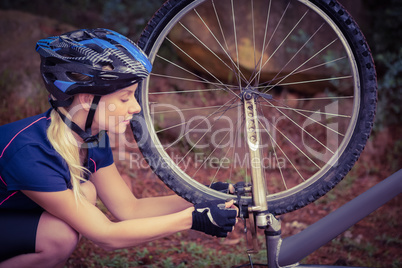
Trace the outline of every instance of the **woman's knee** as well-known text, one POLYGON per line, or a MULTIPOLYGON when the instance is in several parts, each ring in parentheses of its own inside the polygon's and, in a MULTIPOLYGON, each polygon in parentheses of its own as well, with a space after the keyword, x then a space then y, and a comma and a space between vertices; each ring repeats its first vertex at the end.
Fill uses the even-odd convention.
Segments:
POLYGON ((79 234, 70 226, 66 223, 59 219, 46 212, 45 211, 42 215, 38 225, 37 233, 36 246, 36 252, 39 253, 43 256, 44 260, 48 259, 50 262, 59 263, 67 260, 72 253, 76 247, 79 241, 79 234))

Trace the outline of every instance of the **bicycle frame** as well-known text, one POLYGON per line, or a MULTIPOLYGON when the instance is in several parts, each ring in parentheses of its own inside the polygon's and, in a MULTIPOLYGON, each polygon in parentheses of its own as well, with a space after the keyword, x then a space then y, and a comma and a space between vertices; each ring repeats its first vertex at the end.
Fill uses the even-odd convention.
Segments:
MULTIPOLYGON (((280 237, 280 226, 278 230, 279 221, 268 220, 265 233, 266 237, 267 249, 268 267, 273 268, 282 267, 292 265, 292 267, 298 266, 298 262, 343 232, 398 195, 402 192, 402 169, 389 177, 320 220, 299 233, 287 238, 283 240, 280 237)), ((271 214, 270 219, 274 218, 271 214)))
POLYGON ((395 173, 336 210, 301 232, 283 240, 280 250, 278 263, 282 266, 288 265, 299 261, 346 230, 395 197, 402 192, 402 169, 395 173))

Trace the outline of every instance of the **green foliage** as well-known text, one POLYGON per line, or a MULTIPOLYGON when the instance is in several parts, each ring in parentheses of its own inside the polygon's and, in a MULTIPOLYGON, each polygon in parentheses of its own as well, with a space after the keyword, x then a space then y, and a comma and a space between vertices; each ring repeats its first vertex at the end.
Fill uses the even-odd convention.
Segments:
POLYGON ((401 77, 402 71, 402 51, 401 47, 402 33, 402 2, 399 0, 386 0, 382 1, 372 0, 366 0, 364 3, 370 18, 369 23, 365 32, 373 53, 378 75, 378 104, 376 121, 375 126, 375 130, 379 130, 384 127, 391 125, 402 123, 402 113, 401 108, 402 94, 402 81, 401 77))
POLYGON ((385 72, 378 82, 378 103, 376 127, 378 129, 388 125, 401 124, 402 122, 402 105, 401 107, 402 99, 402 49, 401 47, 397 53, 391 52, 386 52, 382 54, 378 54, 376 57, 376 63, 381 66, 385 67, 385 72))
MULTIPOLYGON (((80 242, 78 259, 71 257, 67 262, 65 267, 145 267, 149 268, 154 267, 176 267, 230 267, 241 264, 248 263, 249 260, 245 250, 247 247, 245 240, 241 238, 238 244, 232 245, 222 245, 221 249, 217 250, 216 247, 209 247, 208 243, 191 241, 183 238, 181 232, 172 236, 169 243, 155 244, 154 242, 150 242, 141 246, 130 249, 115 250, 110 254, 96 247, 85 238, 80 242)), ((264 245, 257 254, 252 254, 253 263, 267 263, 264 245)), ((262 235, 258 237, 260 246, 264 244, 264 238, 262 235)))
POLYGON ((31 86, 34 93, 31 94, 21 93, 21 74, 5 69, 0 72, 0 125, 19 120, 29 116, 44 112, 48 109, 49 105, 47 101, 47 92, 42 88, 42 84, 32 82, 31 86))
POLYGON ((0 87, 1 89, 0 94, 0 98, 3 102, 5 98, 5 97, 11 93, 12 93, 12 90, 17 83, 18 83, 18 79, 15 74, 11 72, 7 69, 5 69, 1 72, 0 73, 0 87))
POLYGON ((380 249, 371 243, 360 239, 359 236, 353 239, 350 237, 338 237, 331 241, 332 250, 335 254, 340 251, 347 249, 349 253, 347 259, 343 261, 346 261, 346 265, 350 265, 349 262, 351 262, 355 253, 357 254, 359 252, 368 257, 369 258, 363 258, 356 260, 360 266, 365 267, 379 267, 380 263, 379 261, 373 259, 373 257, 380 249))
POLYGON ((65 23, 70 24, 79 28, 92 28, 99 27, 110 28, 130 37, 136 41, 148 21, 165 0, 137 0, 133 1, 127 0, 65 0, 57 1, 37 0, 33 1, 27 0, 2 0, 0 3, 0 9, 13 9, 20 10, 35 14, 52 18, 65 23))
POLYGON ((128 0, 101 0, 102 12, 102 17, 105 22, 112 25, 114 29, 125 35, 131 36, 132 38, 137 39, 139 35, 144 28, 147 22, 161 5, 165 1, 161 0, 130 1, 128 0))
POLYGON ((392 268, 397 268, 402 266, 402 260, 398 259, 397 259, 393 261, 392 268))
POLYGON ((402 37, 402 2, 399 0, 384 0, 380 1, 376 0, 364 0, 363 2, 367 10, 370 22, 365 33, 373 50, 374 54, 381 54, 385 52, 396 52, 400 49, 402 37))
POLYGON ((400 234, 399 234, 395 236, 391 236, 386 234, 384 234, 376 236, 375 240, 377 241, 381 241, 385 243, 386 245, 395 244, 402 246, 402 239, 400 234))
POLYGON ((99 255, 95 255, 94 257, 94 261, 100 266, 98 267, 122 267, 120 268, 127 267, 132 267, 137 265, 137 263, 135 262, 129 262, 128 257, 124 256, 116 255, 108 255, 101 257, 99 255))

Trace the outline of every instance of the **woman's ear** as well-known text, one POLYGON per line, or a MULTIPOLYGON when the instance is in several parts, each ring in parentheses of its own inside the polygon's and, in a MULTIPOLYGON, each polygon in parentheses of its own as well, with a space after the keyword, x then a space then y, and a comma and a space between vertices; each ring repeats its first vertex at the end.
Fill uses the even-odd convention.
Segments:
POLYGON ((90 94, 78 94, 78 98, 80 103, 84 110, 89 111, 92 103, 93 99, 94 96, 90 94))

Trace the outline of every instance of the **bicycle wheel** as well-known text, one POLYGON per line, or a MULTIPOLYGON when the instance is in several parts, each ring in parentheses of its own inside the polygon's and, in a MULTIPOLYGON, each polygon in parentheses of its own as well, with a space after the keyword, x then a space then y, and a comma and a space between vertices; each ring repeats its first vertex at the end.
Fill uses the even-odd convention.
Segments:
MULTIPOLYGON (((214 199, 226 200, 235 196, 215 191, 207 186, 217 181, 232 182, 249 181, 254 167, 260 168, 266 181, 269 212, 281 214, 300 208, 317 199, 335 186, 352 167, 363 149, 371 131, 376 106, 376 74, 371 54, 364 38, 355 22, 339 3, 332 0, 219 0, 169 0, 154 14, 138 42, 153 63, 153 70, 149 78, 139 86, 136 96, 142 108, 131 124, 134 136, 143 155, 156 174, 176 193, 193 203, 214 199), (262 141, 257 145, 263 159, 257 162, 250 158, 247 139, 244 103, 249 94, 255 99, 258 122, 256 129, 262 141)), ((251 205, 252 196, 246 194, 238 202, 251 205)))

